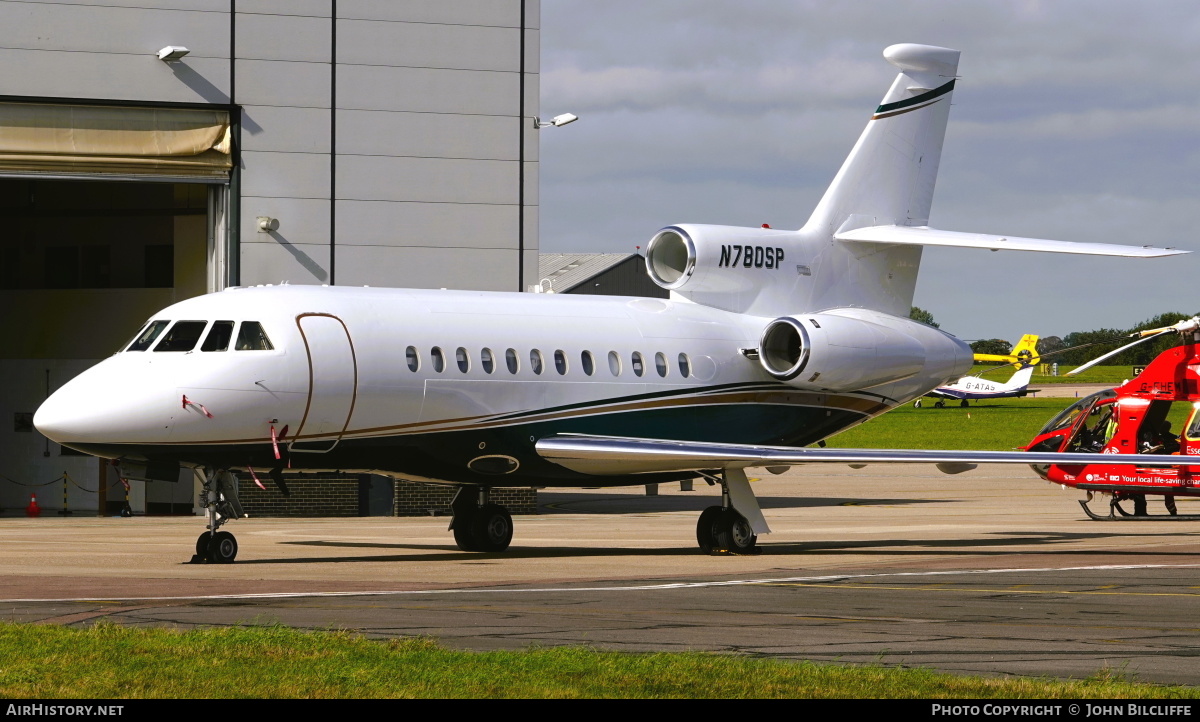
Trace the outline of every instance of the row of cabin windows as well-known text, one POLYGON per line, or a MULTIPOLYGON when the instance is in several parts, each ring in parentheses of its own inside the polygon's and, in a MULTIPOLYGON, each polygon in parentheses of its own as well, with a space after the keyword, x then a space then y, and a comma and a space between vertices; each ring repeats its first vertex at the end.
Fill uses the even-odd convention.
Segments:
MULTIPOLYGON (((226 320, 213 321, 210 328, 209 322, 188 320, 176 322, 172 327, 170 320, 155 320, 142 329, 128 346, 125 351, 145 351, 153 347, 154 352, 186 352, 194 350, 203 335, 204 340, 200 347, 202 352, 214 352, 227 351, 234 336, 235 321, 226 320), (206 327, 209 327, 208 334, 204 334, 206 327), (169 325, 170 330, 163 334, 169 325)), ((259 322, 253 321, 243 321, 239 327, 234 350, 273 350, 273 346, 259 322)))
MULTIPOLYGON (((491 348, 483 348, 479 354, 480 366, 486 374, 493 374, 501 362, 491 348)), ((448 361, 447 354, 438 346, 430 349, 430 362, 434 372, 441 373, 445 370, 448 361)), ((520 371, 521 358, 515 349, 509 348, 504 352, 503 363, 508 372, 515 375, 520 371)), ((528 354, 529 369, 536 375, 541 375, 547 366, 541 350, 533 349, 528 354)), ((464 347, 458 347, 454 353, 454 362, 460 372, 466 373, 470 370, 472 361, 470 354, 464 347)), ((634 351, 630 356, 629 365, 635 376, 642 377, 647 371, 646 359, 641 352, 634 351)), ((597 365, 592 352, 585 350, 580 353, 580 366, 586 376, 595 375, 597 365)), ((408 346, 406 350, 406 362, 410 371, 417 372, 422 367, 422 358, 416 346, 408 346)), ((562 350, 555 350, 552 355, 554 369, 560 375, 566 375, 569 369, 568 355, 562 350)), ((623 370, 623 358, 615 351, 610 351, 607 357, 609 369, 613 377, 620 376, 623 370)), ((661 352, 654 354, 654 369, 659 377, 667 377, 670 372, 667 356, 661 352)), ((691 375, 690 359, 686 353, 679 353, 676 360, 679 374, 685 379, 691 375)))

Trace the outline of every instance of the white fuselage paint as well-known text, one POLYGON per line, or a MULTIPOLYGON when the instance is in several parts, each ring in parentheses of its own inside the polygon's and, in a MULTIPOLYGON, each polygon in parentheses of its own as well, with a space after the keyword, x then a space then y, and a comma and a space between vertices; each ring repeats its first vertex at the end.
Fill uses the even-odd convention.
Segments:
MULTIPOLYGON (((820 434, 826 436, 929 391, 963 369, 953 360, 970 356, 961 342, 931 328, 919 327, 936 363, 909 378, 862 391, 836 394, 781 384, 739 349, 754 348, 769 318, 728 312, 680 300, 540 294, 282 286, 232 289, 180 302, 153 316, 154 321, 259 321, 272 341, 274 350, 187 351, 121 351, 57 390, 37 413, 37 428, 63 443, 105 455, 159 456, 201 466, 218 453, 232 466, 272 466, 274 459, 262 459, 274 426, 294 468, 324 468, 324 458, 337 458, 331 468, 405 473, 404 463, 357 463, 333 451, 348 444, 459 432, 493 431, 606 414, 631 421, 647 410, 745 405, 802 407, 820 414, 849 411, 840 427, 820 434), (411 371, 409 346, 416 350, 419 368, 411 371), (483 361, 485 348, 492 356, 490 372, 483 361), (508 355, 516 356, 516 374, 510 371, 508 355), (635 354, 640 354, 641 375, 635 374, 635 354), (246 448, 244 463, 237 460, 238 447, 246 448), (431 350, 441 351, 440 370, 431 350)), ((481 438, 469 454, 523 457, 533 446, 515 449, 481 438)), ((412 476, 455 481, 470 459, 456 450, 455 473, 408 469, 412 476)), ((858 309, 845 312, 911 329, 919 325, 858 309)), ((738 438, 738 428, 714 429, 715 438, 738 438)), ((803 429, 779 429, 780 436, 803 434, 803 429)), ((673 438, 673 429, 663 428, 657 437, 673 438)))

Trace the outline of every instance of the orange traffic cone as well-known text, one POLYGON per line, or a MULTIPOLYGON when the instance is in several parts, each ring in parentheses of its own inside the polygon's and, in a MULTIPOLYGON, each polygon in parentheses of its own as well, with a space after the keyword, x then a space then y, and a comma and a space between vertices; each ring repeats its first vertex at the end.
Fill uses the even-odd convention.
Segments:
POLYGON ((36 494, 32 494, 30 503, 25 510, 26 516, 31 517, 37 517, 41 515, 41 510, 37 502, 36 494))

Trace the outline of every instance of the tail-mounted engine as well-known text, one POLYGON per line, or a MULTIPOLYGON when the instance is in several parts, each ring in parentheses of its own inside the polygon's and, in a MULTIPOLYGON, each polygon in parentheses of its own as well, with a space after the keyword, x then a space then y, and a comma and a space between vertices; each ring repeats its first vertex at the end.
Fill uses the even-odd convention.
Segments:
POLYGON ((661 229, 649 242, 646 253, 647 272, 656 284, 690 297, 697 293, 735 294, 742 293, 755 293, 782 280, 794 278, 798 254, 794 249, 797 232, 759 228, 687 224, 661 229), (793 268, 792 274, 785 273, 787 268, 793 268))
POLYGON ((831 391, 851 391, 903 380, 920 373, 936 375, 963 372, 970 367, 960 360, 962 344, 934 329, 909 320, 862 309, 840 309, 835 311, 778 318, 768 323, 762 333, 758 350, 759 362, 768 373, 792 386, 805 389, 831 391))

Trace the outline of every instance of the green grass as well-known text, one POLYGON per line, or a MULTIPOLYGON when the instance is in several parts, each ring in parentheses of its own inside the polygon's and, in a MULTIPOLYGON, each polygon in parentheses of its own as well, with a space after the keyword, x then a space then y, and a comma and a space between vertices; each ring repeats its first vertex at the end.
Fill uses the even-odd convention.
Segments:
POLYGON ((1026 398, 997 399, 962 409, 956 401, 948 401, 944 408, 934 408, 932 399, 924 399, 922 408, 915 408, 909 403, 827 440, 830 447, 837 448, 869 448, 1010 450, 1027 444, 1050 419, 1077 399, 1071 398, 1026 398))
POLYGON ((579 647, 536 648, 518 652, 466 652, 449 650, 428 639, 371 640, 346 632, 303 632, 277 626, 221 628, 181 632, 104 624, 82 629, 0 623, 0 695, 8 699, 251 698, 926 698, 1200 698, 1200 688, 1139 684, 1108 668, 1083 681, 1059 681, 1043 678, 979 678, 897 667, 822 665, 707 653, 624 654, 579 647))
MULTIPOLYGON (((1050 384, 1107 384, 1111 386, 1119 385, 1132 377, 1132 366, 1095 366, 1076 376, 1065 376, 1067 372, 1077 367, 1061 365, 1058 368, 1058 376, 1042 374, 1040 366, 1035 369, 1030 385, 1034 388, 1050 384)), ((994 364, 975 364, 969 375, 984 373, 984 378, 995 381, 1007 381, 1016 370, 1013 366, 1007 365, 998 367, 994 364)))
MULTIPOLYGON (((972 403, 968 408, 960 407, 957 401, 947 400, 945 408, 935 408, 933 399, 924 399, 922 408, 914 408, 910 402, 827 440, 830 448, 930 449, 1007 451, 1026 446, 1047 422, 1077 399, 1073 397, 1061 398, 1040 398, 1024 397, 972 403)), ((1176 432, 1184 428, 1192 409, 1190 402, 1175 402, 1167 417, 1176 432)))

